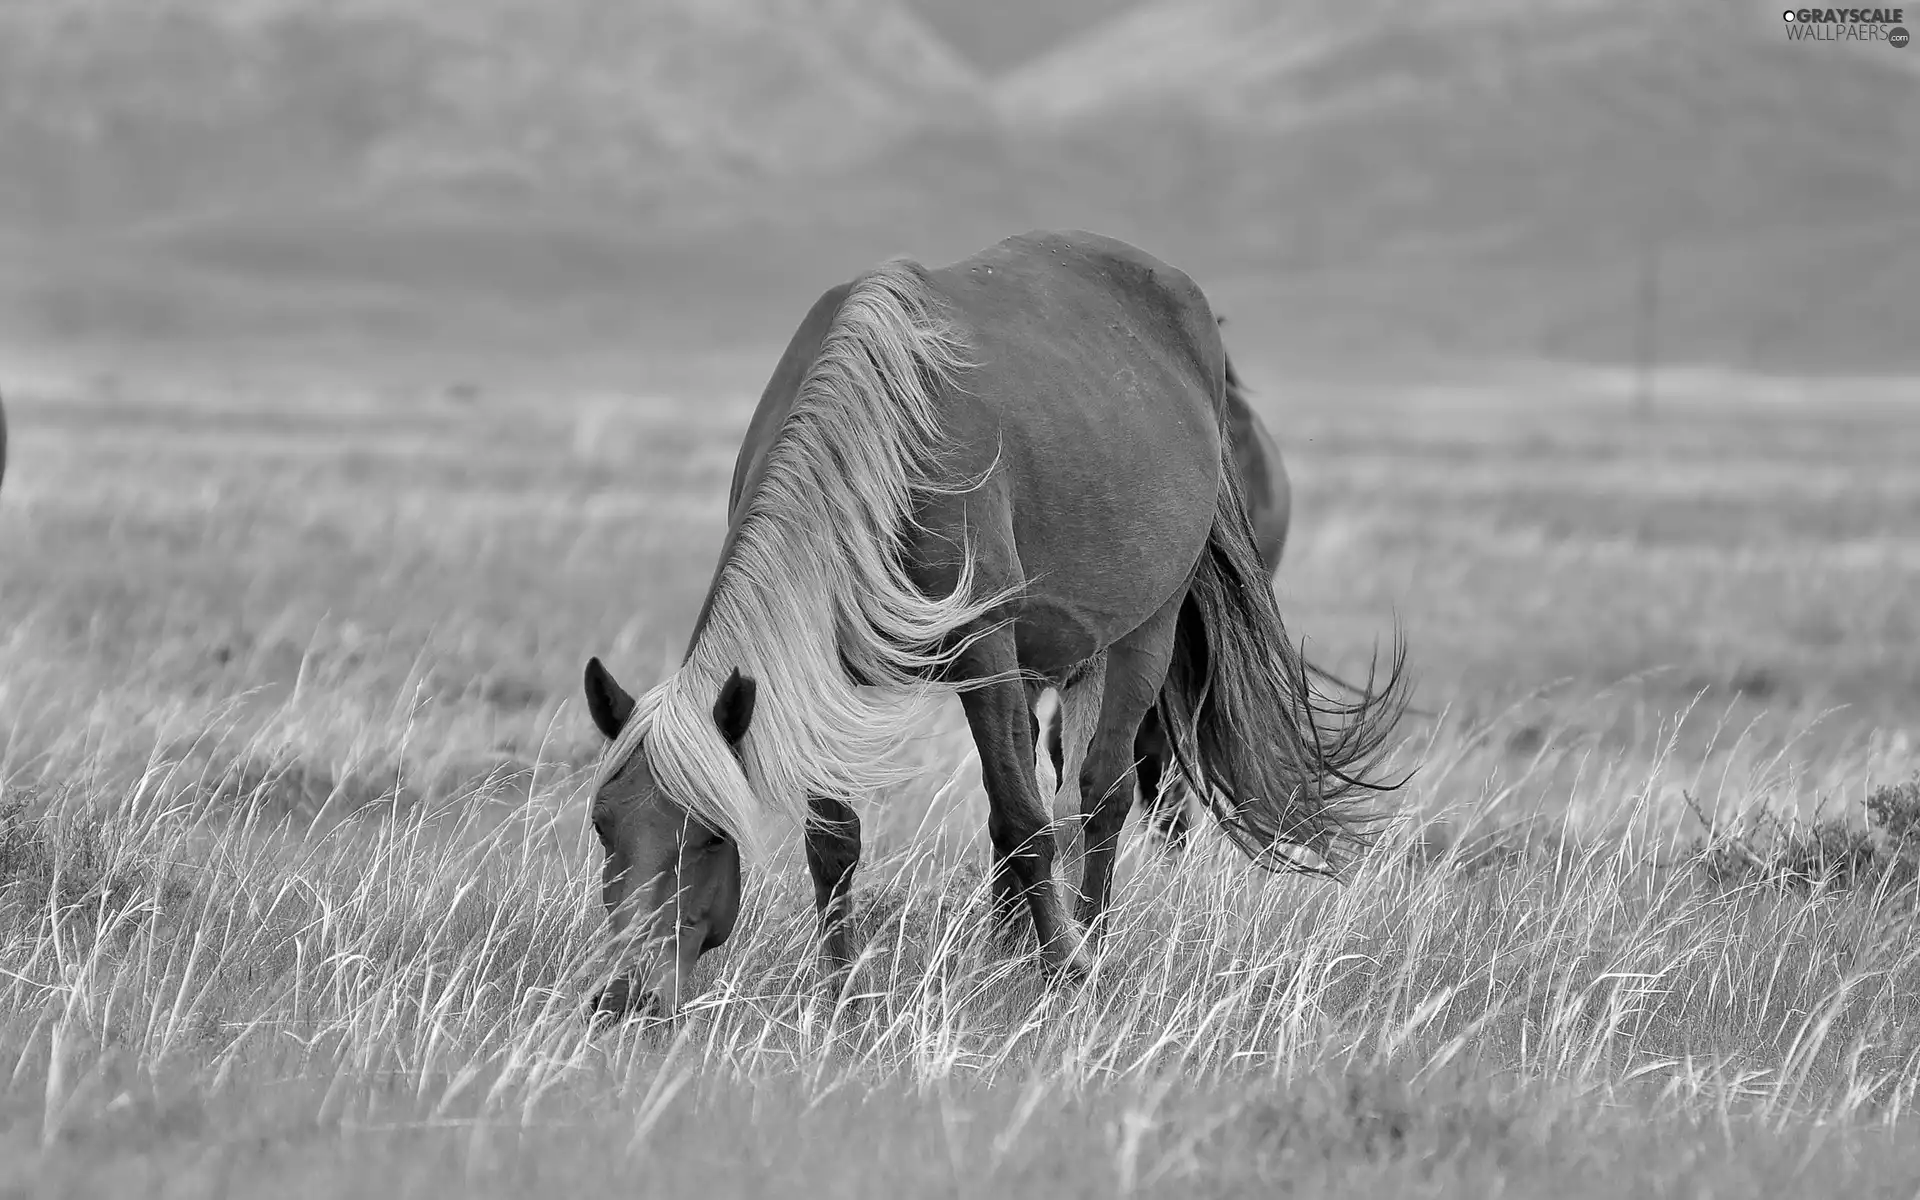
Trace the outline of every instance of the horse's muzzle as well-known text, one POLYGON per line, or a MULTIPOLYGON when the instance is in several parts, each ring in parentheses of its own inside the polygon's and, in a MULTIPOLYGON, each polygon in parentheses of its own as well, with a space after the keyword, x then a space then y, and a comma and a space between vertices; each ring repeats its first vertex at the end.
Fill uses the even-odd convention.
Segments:
POLYGON ((694 965, 702 950, 706 922, 680 928, 672 944, 672 954, 655 973, 651 986, 643 985, 641 972, 632 971, 617 977, 593 999, 588 1019, 596 1028, 639 1017, 650 1022, 671 1020, 676 1014, 678 997, 691 979, 694 965))

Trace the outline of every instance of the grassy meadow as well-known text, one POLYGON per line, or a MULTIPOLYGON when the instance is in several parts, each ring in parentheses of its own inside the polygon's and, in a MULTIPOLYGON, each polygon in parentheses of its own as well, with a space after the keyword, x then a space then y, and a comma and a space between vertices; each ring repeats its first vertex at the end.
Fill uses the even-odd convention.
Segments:
POLYGON ((1318 660, 1351 675, 1400 622, 1419 689, 1393 764, 1420 770, 1396 801, 1408 814, 1346 885, 1251 874, 1210 830, 1176 866, 1130 821, 1112 930, 1091 983, 1057 988, 982 929, 985 799, 956 705, 899 752, 925 765, 918 783, 868 803, 858 905, 869 957, 840 997, 811 978, 812 891, 791 836, 775 871, 753 878, 733 942, 706 958, 678 1030, 588 1032, 580 1004, 607 968, 582 786, 598 745, 578 695, 581 663, 598 652, 635 691, 675 664, 714 564, 732 455, 771 354, 707 370, 543 386, 504 377, 146 372, 5 382, 13 459, 0 500, 0 1184, 5 1195, 522 1195, 568 1188, 636 1195, 1542 1195, 1809 1195, 1920 1188, 1920 965, 1906 819, 1919 816, 1920 563, 1920 430, 1910 386, 1674 374, 1645 418, 1614 378, 1518 368, 1406 382, 1301 379, 1236 349, 1294 475, 1296 519, 1278 585, 1284 614, 1318 660))

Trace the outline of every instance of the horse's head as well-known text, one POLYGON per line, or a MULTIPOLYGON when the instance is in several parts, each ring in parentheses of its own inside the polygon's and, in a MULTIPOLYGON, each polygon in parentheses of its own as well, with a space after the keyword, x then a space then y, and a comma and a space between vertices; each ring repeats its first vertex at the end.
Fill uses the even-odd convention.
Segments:
MULTIPOLYGON (((605 854, 602 895, 617 942, 633 959, 630 969, 594 1000, 595 1014, 618 1018, 630 1015, 673 1016, 698 956, 724 943, 735 925, 741 889, 741 858, 735 841, 688 812, 659 785, 644 740, 592 797, 592 822, 605 854)), ((584 671, 588 708, 597 727, 610 740, 617 739, 633 716, 636 704, 595 657, 584 671)), ((735 671, 723 686, 712 715, 727 744, 736 747, 751 721, 756 685, 735 671)))

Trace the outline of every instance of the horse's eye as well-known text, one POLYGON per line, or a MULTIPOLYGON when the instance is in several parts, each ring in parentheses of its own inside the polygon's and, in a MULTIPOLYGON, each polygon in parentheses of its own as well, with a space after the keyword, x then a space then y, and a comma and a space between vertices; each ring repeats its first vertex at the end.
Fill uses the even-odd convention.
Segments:
POLYGON ((608 814, 603 810, 596 809, 592 816, 592 826, 597 836, 604 842, 609 841, 609 834, 610 822, 608 814))

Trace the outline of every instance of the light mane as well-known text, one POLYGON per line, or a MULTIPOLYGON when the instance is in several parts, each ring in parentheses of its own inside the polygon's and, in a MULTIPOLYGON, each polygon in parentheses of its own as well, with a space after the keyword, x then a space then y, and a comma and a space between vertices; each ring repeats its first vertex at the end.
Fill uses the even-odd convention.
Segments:
POLYGON ((853 283, 766 458, 761 482, 747 503, 730 556, 716 575, 706 622, 681 669, 646 693, 599 765, 595 793, 641 748, 664 796, 736 841, 751 858, 763 856, 762 813, 805 820, 809 794, 853 798, 915 773, 886 761, 918 722, 921 699, 956 686, 931 684, 918 676, 949 661, 966 643, 952 637, 1013 595, 1011 590, 976 598, 972 549, 963 546, 959 584, 947 598, 928 598, 909 579, 903 544, 918 499, 965 487, 939 484, 934 475, 946 443, 935 398, 967 364, 967 344, 918 264, 896 258, 853 283), (722 684, 735 667, 758 682, 756 704, 738 762, 717 730, 712 710, 722 684), (856 689, 843 666, 844 662, 875 687, 856 689))

